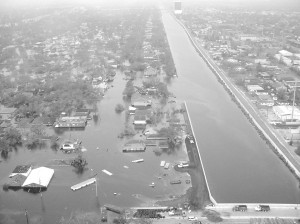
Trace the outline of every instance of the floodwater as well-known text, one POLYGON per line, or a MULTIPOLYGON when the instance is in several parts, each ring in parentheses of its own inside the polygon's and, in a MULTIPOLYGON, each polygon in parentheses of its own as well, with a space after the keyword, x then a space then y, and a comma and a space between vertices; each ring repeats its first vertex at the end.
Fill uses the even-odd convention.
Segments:
MULTIPOLYGON (((16 191, 9 190, 7 193, 0 188, 0 221, 3 220, 3 215, 19 221, 15 223, 26 223, 24 212, 27 208, 29 216, 35 220, 43 220, 43 223, 55 223, 59 221, 62 216, 68 217, 71 214, 77 211, 99 211, 99 206, 106 204, 110 204, 123 207, 138 206, 143 204, 145 198, 151 200, 167 198, 173 195, 179 196, 183 194, 190 185, 185 184, 184 180, 190 178, 181 174, 184 183, 170 186, 169 182, 171 177, 177 171, 167 170, 160 167, 160 161, 164 160, 173 164, 177 161, 187 160, 188 156, 185 150, 176 150, 174 154, 169 155, 165 154, 157 155, 151 150, 141 153, 122 153, 123 141, 117 137, 123 130, 125 122, 125 117, 124 112, 121 114, 115 114, 115 106, 119 103, 123 103, 122 94, 126 81, 122 72, 117 72, 112 88, 108 89, 103 100, 99 104, 99 118, 98 122, 90 121, 84 131, 67 131, 60 137, 68 139, 79 139, 87 150, 83 154, 88 163, 88 169, 81 174, 76 172, 73 167, 63 167, 49 166, 55 170, 54 176, 50 183, 48 190, 42 193, 42 198, 40 194, 33 195, 22 190, 16 191), (74 192, 69 187, 87 179, 98 173, 98 200, 96 197, 96 191, 95 184, 74 192), (131 161, 142 158, 145 160, 141 163, 132 163, 131 161), (102 172, 103 168, 114 174, 110 176, 102 172), (155 188, 148 186, 153 182, 155 183, 155 188), (138 199, 135 195, 141 195, 138 199), (162 176, 167 173, 167 177, 162 176), (163 179, 158 179, 159 175, 163 179)), ((60 151, 54 151, 48 148, 29 151, 25 149, 21 148, 16 151, 12 152, 7 160, 3 160, 0 164, 0 182, 2 186, 5 179, 16 166, 22 164, 33 164, 37 166, 45 166, 53 159, 59 159, 76 157, 74 154, 65 154, 60 151)))
POLYGON ((178 80, 174 81, 170 89, 179 99, 186 100, 198 145, 199 147, 208 182, 212 195, 217 202, 224 203, 300 203, 300 193, 299 184, 296 179, 259 136, 255 129, 248 121, 241 111, 231 99, 223 87, 217 80, 215 76, 194 49, 183 29, 170 14, 163 13, 163 21, 178 74, 178 80))
MULTIPOLYGON (((179 77, 174 79, 170 84, 171 91, 181 99, 187 101, 197 140, 201 153, 211 191, 217 202, 257 202, 296 203, 300 193, 295 179, 288 170, 260 138, 256 132, 227 94, 203 61, 194 50, 183 30, 169 15, 164 15, 163 19, 179 77)), ((114 110, 116 104, 123 103, 122 94, 126 82, 122 73, 118 72, 111 88, 107 92, 104 98, 99 104, 100 119, 96 123, 91 120, 84 131, 67 131, 62 134, 62 138, 73 139, 80 139, 87 150, 84 154, 88 162, 88 169, 82 173, 76 173, 72 167, 52 167, 55 173, 47 191, 42 194, 33 195, 22 190, 5 192, 0 188, 0 220, 4 220, 8 223, 25 223, 26 219, 24 211, 28 210, 29 218, 39 223, 57 223, 63 215, 67 217, 72 213, 78 211, 97 211, 100 205, 109 204, 126 207, 139 205, 144 202, 133 196, 139 194, 147 198, 153 199, 182 194, 187 186, 183 184, 170 187, 167 180, 160 180, 156 178, 166 172, 159 165, 161 160, 173 162, 186 159, 188 154, 182 149, 171 155, 163 154, 159 156, 149 149, 144 153, 122 153, 122 141, 116 136, 123 131, 125 120, 124 113, 116 114, 114 110), (97 173, 98 175, 98 199, 96 195, 95 185, 90 186, 74 192, 69 187, 87 179, 97 173), (146 162, 135 164, 130 161, 143 158, 146 162), (103 173, 103 168, 114 174, 110 176, 103 173), (152 182, 156 183, 156 188, 148 187, 152 182)), ((33 163, 37 166, 45 166, 53 159, 71 158, 75 155, 64 154, 60 151, 54 151, 48 148, 29 151, 21 148, 10 154, 9 158, 0 162, 0 182, 2 186, 4 180, 17 165, 33 163)))

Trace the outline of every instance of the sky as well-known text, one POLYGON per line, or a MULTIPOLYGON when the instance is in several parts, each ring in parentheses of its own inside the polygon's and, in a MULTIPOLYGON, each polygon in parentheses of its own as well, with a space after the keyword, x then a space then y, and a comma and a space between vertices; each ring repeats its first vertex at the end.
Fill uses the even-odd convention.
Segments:
MULTIPOLYGON (((114 6, 123 5, 129 3, 132 5, 147 2, 149 3, 154 2, 172 3, 175 0, 0 0, 0 6, 3 10, 3 8, 11 8, 38 7, 52 6, 54 5, 59 6, 65 4, 71 4, 69 3, 76 4, 83 4, 82 3, 91 5, 110 5, 114 6)), ((293 9, 300 8, 300 0, 181 0, 183 5, 189 5, 196 2, 198 4, 206 4, 208 3, 215 6, 222 5, 240 6, 255 7, 259 9, 259 7, 266 7, 270 6, 270 8, 274 8, 279 10, 285 8, 289 8, 293 9)))

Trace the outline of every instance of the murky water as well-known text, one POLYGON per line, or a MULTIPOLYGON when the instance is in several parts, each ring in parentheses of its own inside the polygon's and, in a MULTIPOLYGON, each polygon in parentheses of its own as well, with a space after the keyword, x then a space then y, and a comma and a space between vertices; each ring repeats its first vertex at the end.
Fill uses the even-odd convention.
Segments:
MULTIPOLYGON (((158 156, 151 150, 147 150, 143 153, 122 153, 122 147, 124 142, 117 137, 122 132, 125 122, 125 114, 115 114, 115 106, 119 103, 123 103, 122 94, 126 81, 123 74, 118 72, 113 83, 113 87, 108 90, 104 98, 99 104, 99 108, 100 118, 97 123, 90 121, 84 131, 66 131, 62 136, 62 138, 82 140, 82 145, 88 149, 83 155, 87 158, 89 169, 80 174, 76 173, 73 167, 52 167, 55 171, 54 176, 50 183, 48 190, 43 193, 43 197, 25 192, 22 190, 5 192, 0 189, 0 221, 2 213, 11 214, 13 218, 20 217, 18 221, 26 221, 24 214, 26 208, 29 214, 37 219, 40 218, 47 223, 53 223, 59 220, 62 215, 67 216, 78 210, 89 211, 97 210, 99 205, 110 204, 124 207, 137 206, 144 202, 132 195, 140 194, 144 198, 154 199, 168 197, 171 195, 181 195, 189 185, 185 184, 173 185, 170 188, 169 179, 165 178, 159 179, 157 177, 174 171, 167 171, 160 167, 160 161, 163 160, 173 162, 187 159, 187 153, 183 150, 177 150, 175 154, 171 155, 162 154, 158 156), (69 187, 87 179, 92 175, 98 173, 98 201, 96 197, 95 184, 74 192, 69 187), (131 161, 142 158, 146 161, 142 163, 132 163, 131 161), (114 174, 109 176, 102 172, 103 168, 114 174), (155 188, 149 187, 152 182, 155 182, 155 188), (128 165, 128 169, 123 167, 128 165), (118 194, 116 197, 114 193, 118 194)), ((71 154, 65 154, 60 151, 54 151, 48 148, 44 149, 31 151, 22 148, 17 151, 12 153, 9 159, 0 163, 0 180, 8 176, 16 165, 32 163, 38 166, 43 166, 53 159, 71 158, 75 156, 71 154)))

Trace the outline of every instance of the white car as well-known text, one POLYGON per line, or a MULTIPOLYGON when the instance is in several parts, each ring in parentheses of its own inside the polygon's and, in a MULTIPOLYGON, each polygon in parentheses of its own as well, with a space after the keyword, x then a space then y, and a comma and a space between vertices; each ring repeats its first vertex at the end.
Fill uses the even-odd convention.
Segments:
POLYGON ((188 219, 190 221, 194 221, 198 220, 198 218, 194 216, 189 216, 188 219))

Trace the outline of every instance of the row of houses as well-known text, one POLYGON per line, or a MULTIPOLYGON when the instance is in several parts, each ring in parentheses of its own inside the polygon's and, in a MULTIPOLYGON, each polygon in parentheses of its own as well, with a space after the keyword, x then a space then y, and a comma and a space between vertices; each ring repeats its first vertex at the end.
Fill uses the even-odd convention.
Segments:
POLYGON ((129 106, 129 114, 134 115, 133 122, 135 128, 140 129, 145 129, 148 122, 149 124, 150 120, 150 119, 152 115, 152 109, 151 111, 152 103, 152 102, 150 98, 145 96, 143 96, 139 93, 136 93, 132 95, 131 100, 131 106, 129 106))

